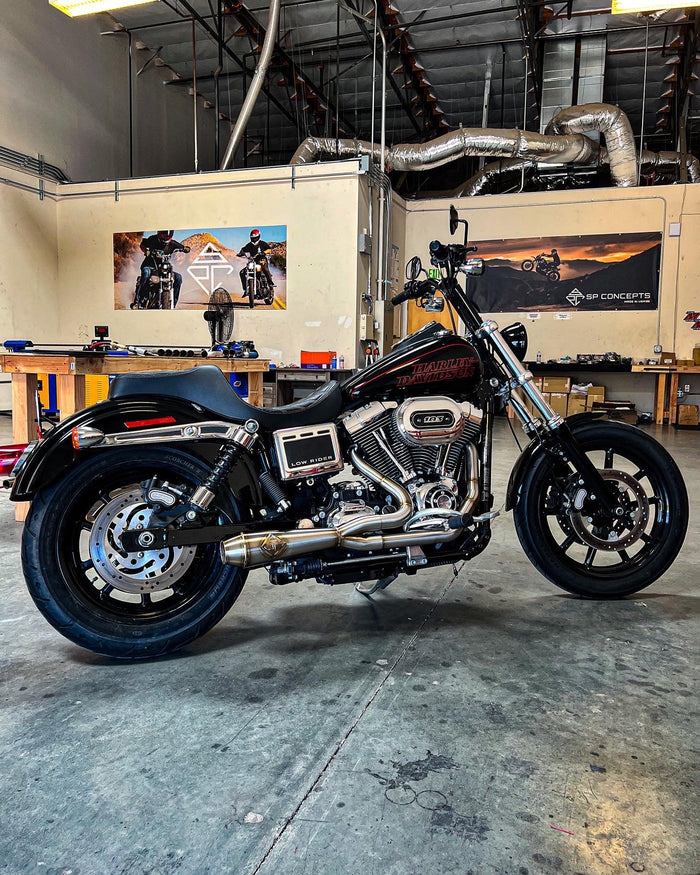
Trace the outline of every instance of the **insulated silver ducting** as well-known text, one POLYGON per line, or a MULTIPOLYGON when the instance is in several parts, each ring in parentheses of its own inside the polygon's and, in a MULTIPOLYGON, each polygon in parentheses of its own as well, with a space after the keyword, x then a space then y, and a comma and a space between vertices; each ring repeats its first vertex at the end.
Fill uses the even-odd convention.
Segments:
POLYGON ((547 127, 547 133, 553 135, 571 135, 575 133, 582 134, 587 131, 598 131, 604 135, 611 175, 616 186, 628 187, 637 185, 637 168, 635 144, 631 126, 625 113, 618 107, 602 103, 592 103, 571 107, 560 112, 551 121, 547 127))
MULTIPOLYGON (((459 197, 464 196, 469 197, 482 195, 492 186, 496 187, 499 180, 506 175, 516 172, 526 172, 537 168, 537 162, 519 159, 503 159, 497 162, 493 162, 471 177, 453 192, 453 196, 459 197)), ((654 152, 643 150, 640 156, 641 165, 646 171, 650 168, 657 168, 661 170, 672 168, 678 169, 684 164, 686 168, 689 182, 693 184, 700 182, 700 162, 694 155, 668 151, 654 152)), ((599 164, 609 164, 609 156, 606 148, 600 148, 599 164)))
MULTIPOLYGON (((233 130, 219 169, 224 171, 229 166, 248 123, 266 75, 275 46, 279 19, 281 0, 271 0, 269 10, 267 28, 258 65, 253 76, 250 87, 233 130)), ((216 123, 220 123, 217 118, 216 123)))
POLYGON ((453 192, 453 196, 458 197, 464 196, 469 197, 480 195, 503 175, 518 172, 524 173, 537 167, 537 163, 527 159, 501 159, 487 165, 480 171, 471 177, 453 192))
POLYGON ((685 165, 687 172, 689 182, 694 184, 700 182, 700 162, 696 157, 691 154, 668 151, 654 152, 643 150, 640 156, 640 162, 643 168, 656 167, 660 169, 667 167, 671 167, 680 168, 680 166, 685 165))
MULTIPOLYGON (((486 157, 534 158, 546 162, 567 163, 571 162, 590 163, 598 157, 598 145, 580 134, 553 136, 517 130, 471 129, 461 128, 424 143, 418 144, 399 144, 386 151, 386 169, 396 171, 422 170, 442 165, 458 158, 467 156, 486 157)), ((315 161, 322 155, 341 157, 356 157, 362 155, 371 155, 374 161, 379 160, 380 148, 366 141, 313 137, 308 137, 298 148, 290 163, 301 164, 315 161)))

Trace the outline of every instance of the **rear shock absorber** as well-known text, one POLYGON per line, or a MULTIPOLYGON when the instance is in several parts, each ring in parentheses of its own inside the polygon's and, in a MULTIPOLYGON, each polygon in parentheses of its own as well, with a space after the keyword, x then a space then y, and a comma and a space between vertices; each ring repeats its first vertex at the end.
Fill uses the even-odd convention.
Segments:
POLYGON ((241 428, 237 429, 229 441, 221 445, 213 467, 203 484, 196 489, 190 500, 191 505, 197 510, 204 511, 210 506, 221 485, 228 475, 241 449, 247 449, 253 444, 257 437, 258 425, 257 421, 250 419, 241 428))

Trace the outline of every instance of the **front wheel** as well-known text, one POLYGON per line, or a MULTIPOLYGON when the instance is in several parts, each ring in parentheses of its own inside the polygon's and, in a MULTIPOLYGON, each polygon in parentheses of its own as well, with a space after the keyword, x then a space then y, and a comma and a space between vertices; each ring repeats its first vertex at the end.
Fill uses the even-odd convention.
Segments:
POLYGON ((568 466, 554 463, 549 455, 542 453, 535 457, 523 480, 514 512, 514 522, 521 545, 533 565, 553 583, 574 594, 596 598, 617 598, 634 593, 650 585, 670 567, 681 548, 688 523, 688 500, 685 485, 676 463, 660 444, 636 427, 614 422, 589 422, 575 428, 574 436, 606 482, 621 498, 619 516, 608 517, 593 496, 583 499, 578 477, 568 466))
POLYGON ((521 263, 521 267, 523 271, 532 271, 534 267, 534 261, 530 259, 526 259, 521 263))
POLYGON ((254 307, 255 295, 255 279, 251 277, 248 279, 247 286, 247 293, 249 305, 250 309, 254 307))
MULTIPOLYGON (((23 533, 22 561, 29 592, 43 615, 63 635, 79 645, 100 654, 120 658, 146 658, 172 652, 202 635, 225 615, 241 592, 247 572, 221 563, 217 543, 126 553, 119 539, 124 530, 148 526, 153 511, 144 499, 144 484, 154 479, 186 493, 205 479, 206 467, 198 460, 180 451, 149 448, 134 450, 125 448, 99 452, 71 469, 61 480, 36 495, 23 533)), ((209 524, 224 524, 240 520, 234 498, 222 490, 208 519, 209 524)))

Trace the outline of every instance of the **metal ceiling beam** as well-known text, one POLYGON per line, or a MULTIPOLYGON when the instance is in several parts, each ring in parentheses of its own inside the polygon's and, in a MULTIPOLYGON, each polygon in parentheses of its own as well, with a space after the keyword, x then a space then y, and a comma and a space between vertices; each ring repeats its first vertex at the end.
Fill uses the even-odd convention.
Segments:
MULTIPOLYGON (((189 14, 205 31, 214 41, 218 48, 220 44, 217 32, 209 23, 206 19, 197 12, 187 0, 178 0, 178 4, 187 10, 189 14)), ((264 92, 270 100, 283 114, 291 123, 296 123, 295 118, 274 95, 272 95, 268 88, 263 87, 264 92)), ((223 43, 223 50, 242 70, 246 71, 245 63, 236 53, 231 50, 227 43, 223 43)), ((181 14, 181 10, 179 8, 172 6, 169 0, 160 0, 163 2, 176 13, 181 14)), ((183 20, 187 20, 188 16, 182 16, 183 20)))
MULTIPOLYGON (((357 132, 354 128, 340 113, 339 108, 335 106, 326 93, 308 78, 296 64, 289 54, 276 42, 272 58, 275 67, 282 70, 286 80, 292 85, 298 99, 304 100, 314 115, 316 121, 323 128, 328 112, 338 120, 339 133, 345 136, 350 135, 355 136, 357 132)), ((255 17, 243 4, 231 6, 231 13, 238 21, 245 32, 260 48, 264 40, 266 31, 255 17)))
MULTIPOLYGON (((411 105, 391 74, 389 73, 388 80, 404 111, 407 117, 414 128, 417 134, 422 135, 422 128, 417 119, 411 105)), ((359 18, 355 18, 357 24, 367 43, 370 48, 374 49, 374 39, 363 21, 359 18)), ((347 0, 349 6, 357 10, 357 4, 352 0, 347 0)))
MULTIPOLYGON (((539 41, 534 37, 541 27, 542 9, 533 8, 526 0, 517 0, 519 11, 518 19, 521 27, 523 45, 528 61, 528 66, 532 80, 536 107, 536 112, 538 119, 541 107, 541 58, 539 48, 539 41)), ((528 89, 527 81, 524 88, 528 89)))
POLYGON ((437 134, 444 133, 449 129, 442 112, 437 106, 437 101, 431 91, 431 87, 423 74, 423 68, 417 61, 401 24, 398 19, 398 11, 391 6, 391 0, 378 0, 379 24, 391 38, 392 43, 396 40, 397 49, 406 82, 414 90, 416 97, 414 101, 423 117, 427 131, 437 134))

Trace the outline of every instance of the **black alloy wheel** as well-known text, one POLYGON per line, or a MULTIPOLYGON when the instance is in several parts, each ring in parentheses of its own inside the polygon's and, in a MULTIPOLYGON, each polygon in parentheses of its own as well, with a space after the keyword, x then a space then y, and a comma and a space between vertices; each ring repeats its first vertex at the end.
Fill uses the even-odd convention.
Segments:
MULTIPOLYGON (((221 562, 218 543, 127 552, 121 545, 121 532, 149 526, 153 511, 144 498, 143 484, 152 479, 187 494, 204 480, 207 470, 200 461, 181 452, 163 448, 122 448, 113 450, 99 450, 34 499, 22 540, 22 562, 30 594, 48 621, 70 640, 95 652, 119 658, 151 657, 174 651, 205 633, 226 614, 240 593, 247 573, 221 562)), ((222 489, 208 520, 209 524, 236 522, 241 518, 232 495, 222 489)))
POLYGON ((616 516, 607 516, 594 496, 585 495, 578 477, 570 467, 554 464, 546 453, 538 454, 523 479, 514 515, 515 528, 524 550, 537 569, 552 582, 572 593, 593 598, 617 598, 636 592, 651 584, 669 568, 681 548, 688 524, 688 502, 686 488, 676 463, 663 447, 640 429, 621 423, 595 421, 574 428, 575 438, 620 500, 616 516))

